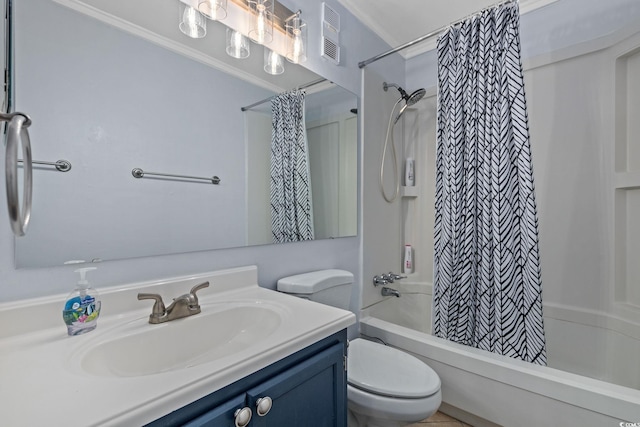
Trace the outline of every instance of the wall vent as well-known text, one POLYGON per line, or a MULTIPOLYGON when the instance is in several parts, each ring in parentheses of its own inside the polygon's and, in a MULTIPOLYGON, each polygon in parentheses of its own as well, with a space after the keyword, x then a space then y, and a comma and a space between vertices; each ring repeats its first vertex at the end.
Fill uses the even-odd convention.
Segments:
POLYGON ((332 27, 335 32, 340 33, 340 15, 333 9, 323 2, 322 5, 323 9, 322 14, 323 23, 325 23, 332 27))
POLYGON ((322 5, 322 40, 321 53, 323 57, 338 65, 340 61, 340 47, 339 43, 340 21, 340 15, 333 9, 323 2, 322 5))
POLYGON ((339 64, 340 52, 340 46, 336 44, 331 40, 327 38, 323 37, 322 56, 328 59, 337 64, 339 64))

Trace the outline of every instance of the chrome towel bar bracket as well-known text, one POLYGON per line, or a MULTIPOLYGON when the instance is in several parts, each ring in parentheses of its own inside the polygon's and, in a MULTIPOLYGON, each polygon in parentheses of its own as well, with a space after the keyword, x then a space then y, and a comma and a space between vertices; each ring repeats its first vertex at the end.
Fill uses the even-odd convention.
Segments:
MULTIPOLYGON (((51 162, 41 161, 32 160, 32 164, 37 164, 53 166, 55 167, 55 169, 61 172, 68 172, 72 167, 71 163, 69 161, 61 159, 55 162, 51 162)), ((22 160, 18 160, 18 163, 22 163, 24 161, 22 160)))
POLYGON ((132 171, 132 175, 136 178, 142 178, 148 175, 168 177, 177 178, 197 180, 201 180, 210 181, 212 184, 217 185, 219 184, 221 180, 218 176, 214 176, 210 178, 206 177, 199 177, 184 175, 168 174, 164 173, 150 172, 146 172, 139 168, 134 168, 132 171))

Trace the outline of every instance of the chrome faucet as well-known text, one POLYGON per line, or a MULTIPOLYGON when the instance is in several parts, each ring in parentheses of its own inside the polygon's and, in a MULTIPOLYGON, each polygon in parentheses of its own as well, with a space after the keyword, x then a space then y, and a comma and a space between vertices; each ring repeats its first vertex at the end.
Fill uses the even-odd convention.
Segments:
POLYGON ((394 272, 388 272, 390 273, 379 275, 377 275, 373 277, 373 282, 374 286, 383 285, 383 286, 392 283, 396 280, 400 280, 408 277, 406 276, 402 276, 398 274, 392 273, 394 272))
POLYGON ((172 303, 166 308, 160 295, 148 293, 138 293, 138 300, 151 299, 155 300, 149 320, 149 323, 154 324, 162 323, 181 318, 186 317, 200 313, 201 309, 196 292, 209 286, 209 282, 204 282, 193 287, 188 294, 182 295, 174 299, 172 303))
POLYGON ((389 272, 389 273, 381 275, 382 279, 386 280, 388 283, 392 283, 396 280, 400 280, 408 277, 406 276, 402 276, 398 274, 392 273, 394 272, 389 272))
POLYGON ((382 287, 381 290, 381 295, 384 296, 391 296, 400 297, 400 292, 394 289, 386 287, 382 287))
POLYGON ((377 275, 373 277, 373 282, 374 286, 383 285, 385 285, 389 283, 384 277, 384 275, 377 275))

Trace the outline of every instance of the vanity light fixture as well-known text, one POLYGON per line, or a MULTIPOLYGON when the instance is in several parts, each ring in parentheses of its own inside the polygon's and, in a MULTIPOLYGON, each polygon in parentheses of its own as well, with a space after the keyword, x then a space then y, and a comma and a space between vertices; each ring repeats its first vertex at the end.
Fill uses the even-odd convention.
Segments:
POLYGON ((248 0, 249 11, 251 12, 249 30, 248 34, 250 39, 255 43, 265 45, 270 43, 273 39, 274 9, 274 2, 271 0, 248 0))
POLYGON ((247 58, 250 54, 250 43, 247 37, 238 31, 234 30, 230 28, 226 28, 226 53, 230 56, 235 58, 242 59, 247 58))
POLYGON ((287 47, 286 56, 288 61, 296 64, 305 62, 307 58, 306 52, 307 48, 307 31, 306 22, 300 18, 301 11, 299 9, 295 14, 291 16, 285 21, 286 25, 287 47))
POLYGON ((180 21, 179 26, 180 31, 191 38, 203 38, 206 34, 206 19, 199 11, 188 5, 180 2, 180 7, 179 9, 180 13, 179 17, 180 21))
POLYGON ((284 61, 283 57, 276 52, 264 47, 264 71, 269 74, 274 75, 278 75, 284 73, 284 61))
POLYGON ((301 17, 301 9, 294 13, 276 0, 216 0, 180 0, 180 30, 186 35, 193 38, 203 38, 206 34, 207 18, 219 21, 226 18, 226 53, 232 57, 240 59, 247 58, 250 54, 250 44, 249 39, 254 42, 265 46, 264 57, 264 71, 273 75, 283 74, 284 70, 283 56, 289 61, 296 64, 306 61, 307 57, 307 28, 306 23, 301 17))
POLYGON ((227 0, 200 0, 198 4, 198 9, 200 13, 201 13, 209 19, 214 20, 220 21, 226 18, 227 14, 227 0))

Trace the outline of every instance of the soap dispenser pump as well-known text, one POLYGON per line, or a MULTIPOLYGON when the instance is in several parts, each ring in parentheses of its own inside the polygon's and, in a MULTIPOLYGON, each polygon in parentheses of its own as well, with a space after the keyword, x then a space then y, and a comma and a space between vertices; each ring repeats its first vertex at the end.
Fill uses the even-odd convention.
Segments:
POLYGON ((79 335, 91 331, 96 328, 101 306, 98 292, 89 286, 89 282, 86 279, 86 272, 97 269, 94 267, 85 267, 73 271, 80 274, 80 278, 75 289, 67 297, 63 312, 63 318, 67 328, 68 336, 79 335))

